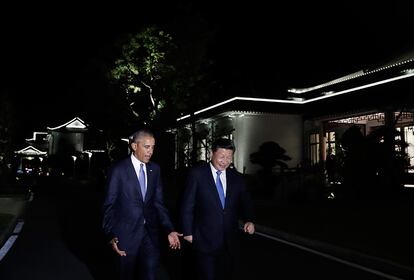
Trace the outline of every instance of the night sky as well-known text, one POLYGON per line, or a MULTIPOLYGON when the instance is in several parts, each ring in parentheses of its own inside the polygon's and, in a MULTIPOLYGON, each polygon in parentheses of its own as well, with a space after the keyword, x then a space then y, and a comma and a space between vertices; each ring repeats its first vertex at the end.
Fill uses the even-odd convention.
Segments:
MULTIPOLYGON (((173 28, 174 36, 180 36, 180 27, 188 27, 195 18, 204 20, 205 27, 214 30, 214 36, 209 45, 210 54, 215 61, 217 77, 228 87, 247 88, 256 96, 277 97, 277 92, 292 87, 306 87, 366 68, 412 49, 414 41, 414 25, 410 8, 395 1, 385 4, 376 2, 361 4, 367 1, 342 1, 337 4, 300 3, 293 1, 287 3, 267 1, 254 1, 243 5, 239 2, 209 1, 192 5, 184 1, 153 2, 149 4, 107 4, 100 6, 65 4, 42 6, 37 4, 2 7, 0 19, 1 43, 1 92, 12 92, 17 98, 19 117, 27 120, 24 129, 27 138, 33 130, 43 130, 48 126, 57 125, 77 115, 89 117, 95 113, 90 101, 99 98, 99 93, 92 90, 87 92, 85 84, 91 84, 98 79, 94 71, 96 65, 110 58, 116 40, 125 33, 137 31, 146 24, 154 23, 173 28)), ((104 104, 97 102, 95 108, 104 104)))

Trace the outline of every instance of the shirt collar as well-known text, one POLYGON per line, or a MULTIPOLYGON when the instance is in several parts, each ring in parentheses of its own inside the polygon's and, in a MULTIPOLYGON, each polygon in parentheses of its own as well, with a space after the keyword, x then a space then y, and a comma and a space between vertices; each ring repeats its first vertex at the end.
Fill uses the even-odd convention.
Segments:
MULTIPOLYGON (((210 166, 213 173, 214 174, 216 174, 218 170, 214 167, 214 166, 210 161, 210 166)), ((225 175, 226 173, 226 169, 222 171, 221 170, 221 174, 225 175)))
POLYGON ((133 164, 135 168, 139 168, 141 163, 144 164, 145 167, 147 165, 143 162, 142 162, 139 160, 131 153, 131 159, 133 164))

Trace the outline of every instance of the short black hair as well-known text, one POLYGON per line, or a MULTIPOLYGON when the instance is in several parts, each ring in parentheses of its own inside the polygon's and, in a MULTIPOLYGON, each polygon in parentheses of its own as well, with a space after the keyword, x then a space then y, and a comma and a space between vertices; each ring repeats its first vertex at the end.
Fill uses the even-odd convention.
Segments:
POLYGON ((214 141, 212 145, 212 150, 213 152, 218 151, 216 150, 220 148, 232 150, 234 153, 236 149, 234 144, 232 140, 227 138, 219 138, 214 141))
POLYGON ((144 136, 147 136, 155 138, 154 135, 154 134, 150 129, 146 128, 141 128, 132 134, 129 138, 129 140, 130 144, 134 143, 140 138, 144 136))

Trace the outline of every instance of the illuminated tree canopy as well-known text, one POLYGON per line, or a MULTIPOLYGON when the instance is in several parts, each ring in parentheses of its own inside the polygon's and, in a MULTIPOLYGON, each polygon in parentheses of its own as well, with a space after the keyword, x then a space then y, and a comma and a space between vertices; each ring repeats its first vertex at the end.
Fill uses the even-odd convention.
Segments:
POLYGON ((120 57, 116 60, 114 66, 110 72, 110 78, 120 86, 125 94, 132 113, 145 123, 153 121, 157 116, 166 106, 167 100, 171 98, 171 90, 168 89, 171 79, 175 72, 175 68, 169 61, 169 56, 175 47, 170 35, 156 27, 148 27, 136 34, 130 34, 127 40, 122 46, 120 57))
POLYGON ((149 26, 136 33, 128 35, 121 45, 119 55, 110 68, 109 75, 110 80, 121 90, 134 119, 146 124, 165 124, 172 121, 176 116, 192 110, 211 99, 218 86, 214 76, 214 62, 209 51, 210 40, 214 38, 215 30, 208 29, 202 21, 192 19, 184 28, 168 26, 171 30, 167 32, 158 26, 149 26))

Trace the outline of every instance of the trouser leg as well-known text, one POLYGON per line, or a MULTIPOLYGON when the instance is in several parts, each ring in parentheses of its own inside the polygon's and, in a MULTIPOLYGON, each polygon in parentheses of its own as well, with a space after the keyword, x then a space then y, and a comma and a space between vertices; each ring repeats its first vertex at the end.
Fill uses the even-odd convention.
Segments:
POLYGON ((160 259, 160 255, 159 248, 153 242, 148 234, 146 234, 143 239, 138 253, 138 263, 140 279, 145 280, 155 280, 156 278, 158 268, 160 259))

